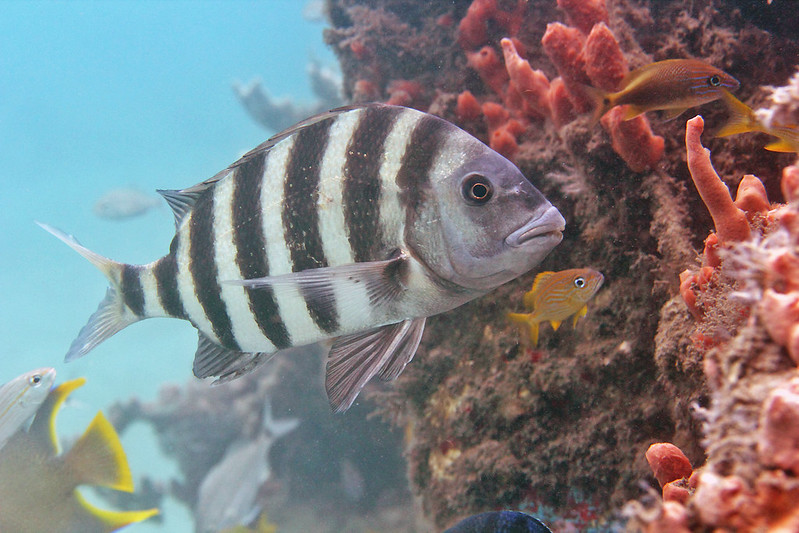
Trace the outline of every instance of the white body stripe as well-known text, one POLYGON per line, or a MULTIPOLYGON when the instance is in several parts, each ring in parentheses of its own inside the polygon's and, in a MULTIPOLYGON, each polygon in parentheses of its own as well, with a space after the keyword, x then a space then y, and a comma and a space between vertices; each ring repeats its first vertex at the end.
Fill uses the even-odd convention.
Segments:
POLYGON ((262 332, 250 310, 248 297, 243 287, 227 283, 223 281, 242 279, 242 275, 236 260, 237 252, 233 237, 233 206, 235 182, 231 176, 217 183, 214 189, 214 223, 213 227, 214 251, 214 260, 217 270, 217 278, 220 282, 221 292, 220 296, 225 305, 235 339, 242 351, 249 352, 272 352, 277 350, 262 332))
MULTIPOLYGON (((326 151, 322 159, 317 210, 319 217, 319 231, 324 253, 329 266, 352 264, 356 260, 348 238, 344 213, 343 196, 344 166, 347 160, 347 148, 358 122, 364 115, 363 110, 355 110, 340 115, 332 126, 326 151)), ((333 286, 340 330, 350 332, 362 329, 364 324, 368 324, 371 317, 369 298, 363 283, 337 283, 333 286)))
MULTIPOLYGON (((276 144, 270 151, 266 159, 264 179, 261 190, 261 203, 263 230, 266 242, 266 253, 269 260, 269 274, 273 276, 291 273, 292 267, 290 252, 285 240, 282 217, 285 175, 291 148, 296 137, 292 135, 276 144)), ((275 300, 281 317, 291 338, 292 345, 296 346, 317 341, 328 336, 316 326, 307 309, 305 301, 300 292, 292 287, 280 285, 274 287, 275 300)))
POLYGON ((146 317, 164 317, 168 316, 164 308, 162 307, 158 293, 157 282, 153 270, 155 263, 151 263, 140 269, 138 273, 141 286, 143 291, 144 303, 143 312, 146 317))
POLYGON ((220 344, 219 340, 214 333, 212 325, 208 319, 195 293, 194 283, 190 270, 190 257, 189 253, 190 243, 190 227, 188 223, 183 223, 177 230, 178 237, 177 248, 175 252, 177 269, 177 283, 179 295, 188 318, 199 330, 215 343, 220 344))

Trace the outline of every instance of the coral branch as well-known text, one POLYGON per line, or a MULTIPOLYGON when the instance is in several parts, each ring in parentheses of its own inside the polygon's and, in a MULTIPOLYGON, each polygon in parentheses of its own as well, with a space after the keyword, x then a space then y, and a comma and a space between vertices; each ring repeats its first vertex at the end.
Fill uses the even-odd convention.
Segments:
POLYGON ((703 201, 709 210, 721 243, 742 241, 748 239, 750 235, 749 225, 744 212, 735 206, 728 189, 713 168, 710 159, 710 152, 701 143, 700 137, 703 131, 704 123, 702 117, 698 115, 686 123, 686 138, 687 160, 690 173, 698 191, 703 201))

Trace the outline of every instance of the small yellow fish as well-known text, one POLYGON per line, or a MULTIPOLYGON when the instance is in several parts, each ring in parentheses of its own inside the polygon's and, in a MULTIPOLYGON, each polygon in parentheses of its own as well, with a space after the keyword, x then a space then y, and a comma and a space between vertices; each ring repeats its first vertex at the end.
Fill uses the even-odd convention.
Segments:
POLYGON ((564 320, 574 314, 573 324, 575 325, 579 317, 587 315, 587 303, 595 294, 601 286, 604 280, 602 273, 589 268, 580 268, 554 272, 543 272, 537 275, 530 291, 525 294, 523 300, 525 306, 531 313, 508 313, 507 317, 515 323, 529 326, 529 334, 534 345, 538 344, 539 322, 549 321, 555 331, 564 320))
POLYGON ((785 125, 777 124, 767 127, 758 117, 754 110, 724 89, 721 95, 731 114, 727 123, 717 132, 716 137, 721 137, 750 132, 761 132, 778 138, 779 140, 766 145, 765 149, 777 152, 799 152, 799 128, 795 125, 785 125))
POLYGON ((70 393, 85 383, 84 378, 63 383, 51 391, 40 407, 27 431, 21 430, 11 437, 0 452, 0 530, 4 533, 19 533, 49 531, 64 533, 107 533, 158 514, 157 509, 121 512, 99 509, 88 503, 75 488, 80 485, 95 485, 128 492, 133 492, 132 476, 117 433, 102 413, 98 412, 88 428, 69 451, 59 454, 59 445, 55 430, 55 420, 58 410, 70 393))
POLYGON ((710 102, 721 98, 723 89, 734 90, 739 87, 739 82, 727 73, 700 60, 692 59, 671 59, 648 64, 627 74, 621 83, 621 89, 613 94, 591 87, 586 88, 596 104, 593 116, 595 121, 616 105, 628 105, 623 119, 628 120, 648 111, 657 110, 666 110, 666 120, 674 118, 689 108, 710 102))

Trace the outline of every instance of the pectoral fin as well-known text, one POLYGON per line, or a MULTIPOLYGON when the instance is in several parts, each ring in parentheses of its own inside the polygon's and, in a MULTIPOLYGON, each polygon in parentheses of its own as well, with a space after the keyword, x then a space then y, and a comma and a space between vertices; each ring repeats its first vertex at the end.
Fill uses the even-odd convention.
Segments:
POLYGON ((663 118, 664 122, 672 120, 676 118, 686 111, 689 108, 672 108, 664 110, 663 114, 663 118))
POLYGON ((370 302, 373 306, 379 306, 398 297, 406 289, 403 283, 409 264, 410 256, 398 250, 391 259, 311 269, 293 273, 245 280, 227 280, 223 283, 243 286, 252 290, 281 287, 296 290, 310 303, 322 310, 328 310, 332 306, 338 304, 345 309, 349 306, 362 309, 364 303, 359 291, 349 290, 363 285, 370 302), (336 298, 331 297, 335 287, 342 288, 336 294, 336 298))
POLYGON ((373 376, 378 375, 384 380, 395 379, 414 356, 424 328, 425 318, 414 318, 355 334, 341 337, 333 344, 329 355, 326 371, 326 388, 330 404, 335 412, 342 412, 348 409, 364 386, 373 376))
POLYGON ((588 310, 587 305, 585 305, 576 313, 575 314, 572 322, 573 326, 574 327, 580 317, 586 316, 588 310))

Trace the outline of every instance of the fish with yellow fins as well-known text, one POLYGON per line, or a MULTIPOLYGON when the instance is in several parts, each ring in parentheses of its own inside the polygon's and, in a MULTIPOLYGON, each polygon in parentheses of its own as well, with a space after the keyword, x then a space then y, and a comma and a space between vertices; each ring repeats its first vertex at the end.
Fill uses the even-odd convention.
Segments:
POLYGON ((739 86, 739 81, 725 72, 703 61, 695 59, 671 59, 651 63, 628 73, 621 82, 621 89, 616 92, 607 92, 591 87, 585 88, 595 102, 593 120, 596 121, 612 108, 619 105, 627 105, 624 120, 629 120, 648 111, 663 110, 667 120, 676 117, 689 108, 711 102, 721 98, 723 90, 736 90, 739 86))
POLYGON ((76 489, 80 485, 95 485, 128 492, 133 492, 132 476, 119 438, 113 427, 101 412, 97 414, 85 432, 67 452, 60 453, 55 427, 57 412, 70 393, 85 383, 85 379, 81 378, 63 383, 51 391, 40 407, 27 431, 22 430, 13 435, 0 452, 0 530, 4 533, 34 533, 46 530, 62 533, 107 533, 158 514, 158 509, 120 512, 100 509, 87 502, 76 489))
POLYGON ((730 112, 730 117, 725 125, 716 133, 716 137, 722 137, 744 133, 755 132, 762 132, 779 139, 766 145, 764 149, 777 152, 799 152, 799 126, 795 125, 774 124, 768 125, 758 117, 756 112, 747 105, 725 90, 721 95, 730 112))
POLYGON ((589 268, 579 268, 553 272, 542 272, 537 275, 530 291, 525 294, 523 300, 524 305, 531 313, 508 313, 507 316, 512 322, 529 327, 529 334, 534 346, 538 345, 539 323, 548 321, 556 331, 564 319, 574 315, 573 324, 575 326, 579 317, 587 315, 587 303, 596 293, 603 283, 604 277, 602 273, 589 268))

